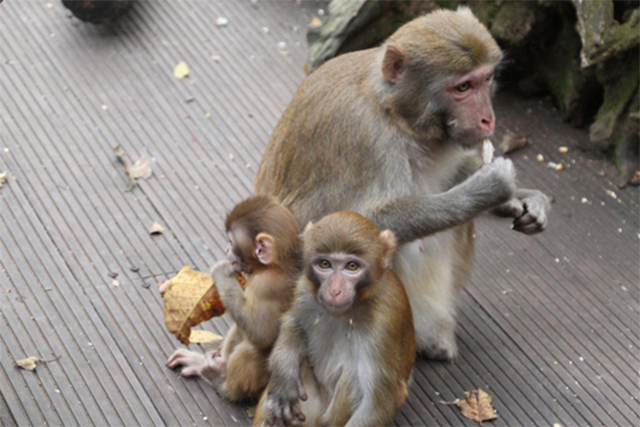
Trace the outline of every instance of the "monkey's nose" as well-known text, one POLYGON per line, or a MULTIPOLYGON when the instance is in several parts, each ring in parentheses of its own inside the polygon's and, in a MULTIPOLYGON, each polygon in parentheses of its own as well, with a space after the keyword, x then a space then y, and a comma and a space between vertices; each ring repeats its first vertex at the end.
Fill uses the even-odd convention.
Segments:
POLYGON ((335 298, 336 297, 337 297, 341 294, 342 290, 339 288, 333 288, 335 289, 331 289, 330 292, 331 296, 335 298))
POLYGON ((482 131, 487 133, 487 134, 491 133, 494 129, 495 125, 495 117, 494 115, 490 115, 490 116, 482 118, 481 121, 480 127, 482 131))

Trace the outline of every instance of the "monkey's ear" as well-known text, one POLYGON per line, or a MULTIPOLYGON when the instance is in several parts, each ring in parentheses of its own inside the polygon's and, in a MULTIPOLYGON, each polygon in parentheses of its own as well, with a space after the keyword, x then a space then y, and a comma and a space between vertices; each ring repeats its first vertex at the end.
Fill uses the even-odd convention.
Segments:
POLYGON ((387 45, 382 64, 382 73, 386 80, 392 83, 398 83, 402 78, 406 70, 406 62, 407 56, 405 50, 395 45, 387 45))
POLYGON ((389 268, 391 265, 391 260, 394 253, 397 247, 397 240, 393 232, 389 230, 385 230, 380 233, 380 238, 383 244, 383 264, 384 268, 389 268))
POLYGON ((267 265, 273 262, 275 258, 274 239, 271 235, 264 233, 260 233, 256 236, 255 243, 256 247, 255 252, 258 259, 263 265, 267 265))

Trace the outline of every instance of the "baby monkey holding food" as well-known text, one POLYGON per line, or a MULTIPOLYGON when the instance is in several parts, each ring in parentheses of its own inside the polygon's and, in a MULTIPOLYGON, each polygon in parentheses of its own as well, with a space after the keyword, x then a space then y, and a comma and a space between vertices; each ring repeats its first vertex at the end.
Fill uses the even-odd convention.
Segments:
POLYGON ((259 398, 269 380, 268 359, 272 346, 276 340, 280 326, 280 316, 290 307, 296 280, 300 273, 301 248, 298 223, 292 213, 270 197, 256 196, 239 203, 227 216, 225 226, 229 242, 225 251, 229 259, 216 263, 210 272, 223 304, 235 323, 225 338, 220 351, 209 351, 204 354, 183 349, 177 349, 167 361, 167 366, 173 369, 182 366, 181 375, 187 377, 199 377, 203 379, 232 401, 259 398), (248 276, 244 292, 236 278, 236 273, 243 273, 248 276))

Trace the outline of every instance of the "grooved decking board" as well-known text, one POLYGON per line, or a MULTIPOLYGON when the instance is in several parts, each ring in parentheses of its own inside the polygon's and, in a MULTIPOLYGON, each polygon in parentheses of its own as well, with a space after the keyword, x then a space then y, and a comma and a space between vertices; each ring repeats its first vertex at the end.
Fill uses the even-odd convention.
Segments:
MULTIPOLYGON (((321 3, 296 4, 290 1, 232 2, 172 1, 140 2, 114 27, 96 27, 78 22, 57 2, 17 0, 1 4, 1 170, 10 170, 10 181, 2 188, 0 305, 2 325, 0 367, 0 417, 3 425, 224 425, 249 424, 245 407, 226 402, 204 384, 183 379, 163 365, 178 343, 165 330, 156 284, 174 274, 185 263, 204 271, 223 255, 222 221, 227 210, 252 192, 254 176, 269 134, 304 76, 305 27, 321 3), (128 193, 125 172, 111 151, 118 144, 134 159, 143 154, 150 159, 155 175, 128 193), (16 369, 13 361, 30 356, 54 359, 31 372, 16 369), (181 82, 173 77, 173 67, 182 60, 189 64, 192 74, 181 82), (155 220, 167 228, 162 236, 149 236, 147 230, 155 220), (229 27, 219 28, 213 24, 220 15, 229 19, 229 27), (118 273, 119 287, 113 287, 109 272, 118 273), (277 49, 280 41, 287 43, 286 56, 277 49)), ((562 123, 559 113, 542 100, 523 100, 503 92, 496 101, 498 128, 494 142, 507 131, 530 135, 531 146, 513 154, 521 184, 544 190, 556 198, 548 231, 533 238, 512 232, 507 221, 483 215, 477 222, 475 267, 461 298, 458 335, 461 356, 452 364, 418 360, 409 398, 394 420, 397 425, 477 425, 461 417, 455 406, 441 404, 480 386, 491 394, 500 417, 494 425, 636 425, 640 422, 639 391, 639 195, 637 189, 616 189, 614 168, 600 157, 580 148, 588 146, 588 134, 562 123), (549 161, 563 161, 566 170, 557 173, 535 159, 539 152, 549 161), (559 144, 571 148, 564 156, 556 150, 559 144)), ((228 331, 230 320, 222 317, 203 326, 221 333, 228 331)))

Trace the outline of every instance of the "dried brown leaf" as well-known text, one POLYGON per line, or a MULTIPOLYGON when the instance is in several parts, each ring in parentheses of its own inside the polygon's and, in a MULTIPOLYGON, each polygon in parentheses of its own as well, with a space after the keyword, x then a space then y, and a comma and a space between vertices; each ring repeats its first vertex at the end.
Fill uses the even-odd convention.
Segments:
POLYGON ((191 330, 189 340, 191 343, 204 344, 216 342, 220 341, 224 338, 220 335, 209 331, 203 330, 191 330))
POLYGON ((143 154, 127 171, 132 181, 136 181, 140 179, 148 179, 152 174, 152 169, 149 161, 143 154))
POLYGON ((163 226, 156 222, 154 222, 151 227, 149 231, 150 234, 153 235, 157 235, 162 234, 165 230, 165 228, 163 226))
POLYGON ((5 171, 5 172, 0 173, 0 188, 7 182, 8 172, 5 171))
POLYGON ((254 417, 255 419, 256 408, 255 406, 251 406, 251 407, 246 408, 246 412, 249 418, 253 419, 254 417))
POLYGON ((505 154, 525 147, 528 141, 527 137, 523 135, 519 135, 511 133, 506 133, 501 142, 500 147, 501 151, 505 154))
POLYGON ((121 161, 124 166, 130 181, 130 185, 128 189, 129 190, 135 186, 140 179, 148 179, 152 174, 152 169, 149 160, 144 155, 142 156, 132 164, 130 159, 126 155, 120 145, 119 145, 112 149, 116 157, 121 161))
MULTIPOLYGON (((223 314, 225 310, 216 288, 213 282, 213 278, 208 274, 190 269, 189 265, 185 265, 174 278, 170 280, 163 295, 165 323, 169 331, 174 334, 179 341, 188 346, 191 328, 205 321, 223 314)), ((243 282, 239 281, 244 288, 243 282)))
POLYGON ((477 389, 470 392, 465 392, 465 399, 456 399, 456 405, 461 409, 461 414, 467 418, 474 420, 480 423, 486 421, 495 419, 499 417, 495 412, 492 405, 492 397, 481 389, 477 389))
POLYGON ((44 360, 39 357, 38 357, 32 356, 34 357, 29 357, 24 359, 18 360, 15 363, 19 368, 31 371, 34 371, 36 368, 36 362, 44 362, 44 360))

